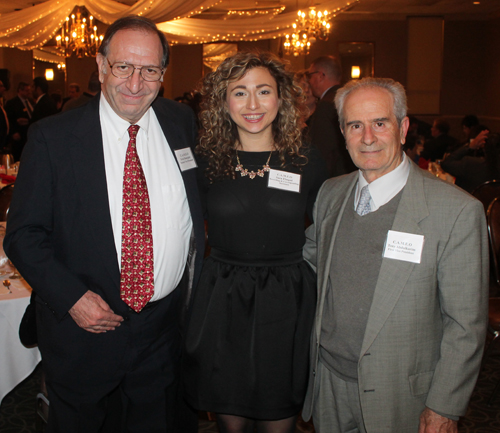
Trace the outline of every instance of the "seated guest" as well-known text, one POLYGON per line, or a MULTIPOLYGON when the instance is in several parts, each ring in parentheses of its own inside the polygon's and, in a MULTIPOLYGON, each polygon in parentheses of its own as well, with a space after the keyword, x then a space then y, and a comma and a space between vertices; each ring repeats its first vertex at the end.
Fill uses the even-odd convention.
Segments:
POLYGON ((467 115, 462 119, 461 123, 462 129, 464 133, 465 137, 465 139, 468 143, 471 137, 472 128, 478 125, 479 125, 479 119, 474 115, 467 115))
POLYGON ((492 134, 486 139, 484 130, 479 135, 468 144, 463 146, 448 156, 441 164, 443 170, 456 177, 456 185, 471 193, 476 188, 484 182, 495 179, 500 179, 500 134, 492 134), (484 149, 484 156, 475 156, 469 154, 471 150, 475 151, 479 149, 484 149))
POLYGON ((464 144, 469 144, 470 151, 469 152, 469 156, 484 156, 484 144, 488 136, 489 132, 489 128, 484 125, 478 124, 471 127, 469 134, 469 139, 464 144))
POLYGON ((450 127, 448 123, 443 119, 436 119, 433 124, 431 131, 432 139, 426 141, 424 145, 424 149, 421 154, 421 157, 430 161, 442 160, 445 153, 455 150, 457 144, 457 140, 449 135, 448 134, 450 127))
POLYGON ((407 136, 423 136, 424 140, 431 137, 431 125, 428 123, 413 116, 408 116, 410 124, 408 131, 407 136))
POLYGON ((403 150, 412 161, 418 164, 422 150, 423 150, 424 138, 423 136, 415 135, 407 135, 406 140, 403 146, 403 150))

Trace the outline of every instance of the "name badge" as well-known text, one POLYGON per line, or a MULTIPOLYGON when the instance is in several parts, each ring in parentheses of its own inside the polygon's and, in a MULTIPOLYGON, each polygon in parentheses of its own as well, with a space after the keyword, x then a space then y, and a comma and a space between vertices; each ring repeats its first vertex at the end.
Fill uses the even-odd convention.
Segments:
POLYGON ((294 192, 300 193, 301 179, 301 175, 289 172, 274 169, 270 169, 268 181, 268 188, 274 188, 294 192))
POLYGON ((197 165, 192 152, 191 148, 187 147, 189 148, 179 149, 174 151, 181 171, 185 171, 197 167, 197 165))
POLYGON ((415 263, 420 263, 424 242, 424 236, 413 234, 389 230, 388 233, 383 257, 415 263))

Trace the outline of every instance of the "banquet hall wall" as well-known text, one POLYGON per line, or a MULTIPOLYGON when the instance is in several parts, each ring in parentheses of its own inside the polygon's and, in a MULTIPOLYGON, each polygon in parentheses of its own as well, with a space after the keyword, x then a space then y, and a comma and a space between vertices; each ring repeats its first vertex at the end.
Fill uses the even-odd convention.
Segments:
MULTIPOLYGON (((439 112, 422 114, 413 110, 410 103, 410 112, 426 120, 430 120, 439 115, 448 119, 456 136, 460 135, 460 119, 466 114, 477 114, 483 123, 489 126, 491 130, 500 131, 500 81, 500 58, 497 48, 500 44, 500 19, 468 20, 452 20, 444 18, 442 39, 435 42, 442 45, 442 57, 431 67, 442 68, 439 86, 439 112)), ((312 60, 321 55, 338 53, 338 44, 342 42, 371 42, 374 46, 374 71, 376 76, 391 77, 407 86, 408 76, 409 19, 370 19, 358 20, 345 15, 334 20, 332 33, 328 41, 319 41, 314 44, 309 55, 296 57, 285 56, 296 70, 307 68, 312 60)), ((178 45, 172 47, 171 62, 164 79, 165 97, 174 98, 195 88, 203 73, 202 45, 178 45)), ((31 81, 31 53, 8 48, 0 48, 0 68, 10 69, 11 89, 5 95, 6 99, 14 96, 18 81, 31 81)), ((79 82, 84 89, 91 71, 95 68, 95 59, 67 59, 67 72, 66 83, 79 82)), ((238 42, 238 49, 258 48, 279 54, 281 50, 280 39, 251 42, 238 42)), ((425 50, 426 43, 418 44, 411 49, 425 50)), ((425 59, 425 51, 418 53, 425 59)))

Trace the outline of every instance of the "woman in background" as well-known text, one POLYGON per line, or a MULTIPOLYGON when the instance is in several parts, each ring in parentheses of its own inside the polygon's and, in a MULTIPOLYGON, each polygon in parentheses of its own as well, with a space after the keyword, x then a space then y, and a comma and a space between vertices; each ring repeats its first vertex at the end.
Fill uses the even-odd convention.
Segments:
POLYGON ((205 78, 202 89, 201 136, 198 150, 200 169, 200 189, 208 223, 208 236, 211 252, 205 262, 200 282, 195 293, 187 334, 184 379, 188 401, 197 409, 215 412, 221 433, 240 433, 254 430, 269 433, 293 433, 297 414, 301 409, 306 389, 310 334, 314 316, 316 293, 314 272, 302 258, 305 215, 311 217, 314 202, 320 186, 327 177, 326 168, 317 151, 303 146, 300 124, 303 99, 302 92, 279 59, 270 53, 238 53, 224 62, 205 78))

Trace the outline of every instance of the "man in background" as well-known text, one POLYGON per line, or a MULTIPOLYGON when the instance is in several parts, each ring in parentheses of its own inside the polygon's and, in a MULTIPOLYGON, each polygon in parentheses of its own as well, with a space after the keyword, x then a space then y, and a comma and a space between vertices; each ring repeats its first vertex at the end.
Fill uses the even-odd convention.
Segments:
POLYGON ((27 133, 33 111, 33 107, 30 102, 31 92, 30 84, 23 82, 18 83, 17 95, 11 99, 4 105, 9 119, 10 129, 10 137, 9 139, 13 156, 15 161, 19 161, 23 149, 27 139, 27 133))
POLYGON ((449 134, 450 127, 448 122, 441 118, 435 119, 431 128, 431 132, 432 138, 428 140, 424 143, 424 148, 421 154, 421 157, 432 162, 443 159, 445 153, 449 153, 455 150, 459 144, 458 140, 451 136, 449 134))
POLYGON ((45 77, 40 76, 35 78, 31 87, 33 97, 35 100, 35 106, 32 113, 30 125, 44 118, 53 115, 57 113, 57 108, 56 104, 53 100, 48 93, 49 87, 48 83, 45 77))
POLYGON ((338 59, 332 56, 323 56, 314 60, 310 66, 307 73, 311 89, 315 97, 319 99, 315 111, 311 117, 310 122, 309 137, 313 145, 319 149, 326 162, 331 177, 337 176, 351 172, 356 169, 345 147, 345 141, 341 132, 338 121, 338 116, 333 100, 342 80, 342 71, 340 63, 338 59))
POLYGON ((3 151, 7 143, 7 137, 9 133, 9 122, 7 114, 3 106, 3 96, 5 92, 6 88, 2 81, 0 81, 0 151, 3 151))
POLYGON ((80 97, 80 85, 77 83, 72 83, 68 85, 68 93, 67 97, 63 98, 62 103, 61 110, 63 109, 68 102, 76 99, 80 97))
POLYGON ((100 90, 100 86, 99 77, 98 71, 93 71, 89 79, 87 90, 82 93, 81 95, 74 99, 70 99, 63 107, 62 110, 63 112, 83 105, 90 101, 100 90))

